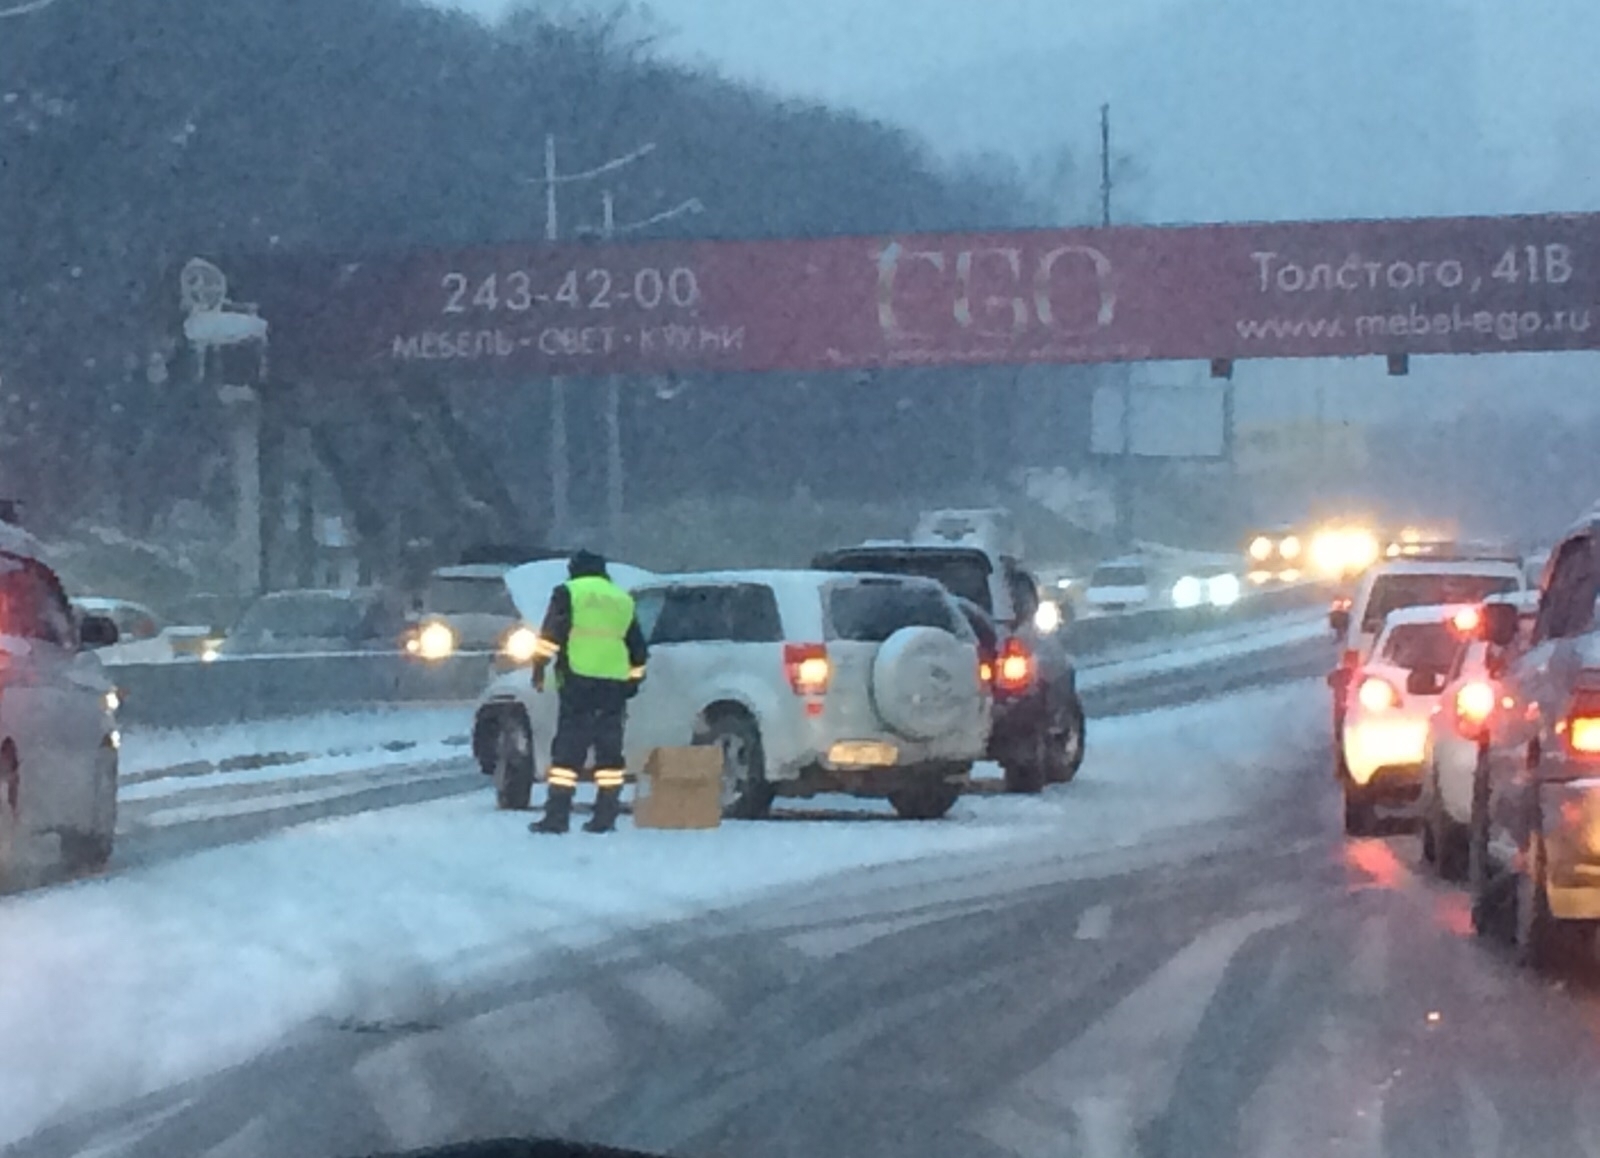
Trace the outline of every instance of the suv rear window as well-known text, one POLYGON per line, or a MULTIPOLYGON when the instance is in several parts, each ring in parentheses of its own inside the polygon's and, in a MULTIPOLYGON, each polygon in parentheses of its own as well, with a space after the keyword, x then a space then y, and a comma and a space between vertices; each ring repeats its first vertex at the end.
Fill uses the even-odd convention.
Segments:
POLYGON ((1456 574, 1389 574, 1376 577, 1363 617, 1361 628, 1363 632, 1377 632, 1390 612, 1401 609, 1422 606, 1479 603, 1491 595, 1519 590, 1519 582, 1513 576, 1456 574))
MULTIPOLYGON (((776 597, 771 588, 758 584, 730 584, 710 586, 670 588, 663 593, 648 593, 640 601, 662 594, 659 613, 655 614, 650 639, 651 644, 704 642, 770 643, 783 641, 783 632, 776 597)), ((646 616, 641 605, 641 625, 645 626, 646 616)))
POLYGON ((995 612, 990 587, 992 568, 986 555, 976 551, 948 551, 929 549, 906 551, 844 551, 818 557, 813 566, 821 570, 866 572, 931 579, 953 594, 976 604, 988 614, 995 612))
POLYGON ((938 589, 921 585, 871 580, 832 586, 825 595, 829 638, 845 642, 882 643, 902 629, 913 627, 933 627, 966 637, 971 629, 956 613, 949 599, 938 589))

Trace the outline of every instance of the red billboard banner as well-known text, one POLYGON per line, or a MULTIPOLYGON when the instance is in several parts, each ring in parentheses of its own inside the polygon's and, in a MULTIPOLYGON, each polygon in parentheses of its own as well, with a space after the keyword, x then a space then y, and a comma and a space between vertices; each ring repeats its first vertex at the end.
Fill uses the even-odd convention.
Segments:
POLYGON ((621 245, 515 245, 348 260, 290 257, 224 262, 233 300, 254 302, 271 327, 272 362, 283 373, 320 379, 430 367, 460 378, 727 371, 866 369, 914 366, 1510 352, 1600 348, 1600 215, 1545 216, 1098 229, 740 242, 674 242, 621 245))

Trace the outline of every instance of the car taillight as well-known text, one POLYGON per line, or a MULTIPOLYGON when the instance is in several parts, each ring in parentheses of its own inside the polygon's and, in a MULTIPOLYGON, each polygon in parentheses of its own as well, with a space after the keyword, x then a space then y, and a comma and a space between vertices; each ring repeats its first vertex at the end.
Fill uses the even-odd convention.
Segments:
POLYGON ((993 684, 998 691, 1015 694, 1026 691, 1032 684, 1035 671, 1035 659, 1023 643, 1017 639, 1013 638, 1006 641, 994 671, 993 684))
POLYGON ((1454 699, 1455 722, 1457 731, 1466 738, 1474 738, 1492 716, 1497 704, 1499 694, 1493 685, 1480 681, 1472 681, 1459 688, 1454 699))
POLYGON ((1575 693, 1565 721, 1565 727, 1569 749, 1575 755, 1588 758, 1600 757, 1600 690, 1584 689, 1575 693))
POLYGON ((1470 607, 1458 611, 1452 619, 1452 628, 1460 636, 1464 638, 1475 638, 1482 626, 1482 613, 1477 607, 1470 607))
POLYGON ((793 690, 798 695, 820 695, 826 693, 831 677, 831 664, 824 644, 786 644, 784 652, 784 663, 787 676, 793 690))
POLYGON ((1372 712, 1388 711, 1398 707, 1401 701, 1399 694, 1393 686, 1385 680, 1375 677, 1368 677, 1361 682, 1357 692, 1358 703, 1366 710, 1372 712))
POLYGON ((994 679, 995 670, 993 664, 986 660, 982 660, 979 665, 979 673, 980 683, 985 687, 991 685, 994 679))
POLYGON ((1341 667, 1347 670, 1352 670, 1359 666, 1361 662, 1361 654, 1359 650, 1355 649, 1347 649, 1342 653, 1341 662, 1341 667))

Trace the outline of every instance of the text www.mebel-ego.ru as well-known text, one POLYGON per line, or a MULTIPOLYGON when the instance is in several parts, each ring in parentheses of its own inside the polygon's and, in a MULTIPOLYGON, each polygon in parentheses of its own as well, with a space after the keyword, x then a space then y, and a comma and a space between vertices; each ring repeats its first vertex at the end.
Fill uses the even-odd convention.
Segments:
POLYGON ((1593 324, 1592 310, 1585 308, 1555 310, 1550 312, 1470 310, 1457 306, 1450 312, 1426 312, 1414 306, 1406 313, 1310 318, 1268 318, 1237 321, 1238 336, 1247 341, 1271 342, 1289 340, 1334 340, 1353 334, 1358 338, 1407 337, 1437 337, 1469 334, 1493 338, 1508 345, 1540 335, 1589 333, 1593 324))

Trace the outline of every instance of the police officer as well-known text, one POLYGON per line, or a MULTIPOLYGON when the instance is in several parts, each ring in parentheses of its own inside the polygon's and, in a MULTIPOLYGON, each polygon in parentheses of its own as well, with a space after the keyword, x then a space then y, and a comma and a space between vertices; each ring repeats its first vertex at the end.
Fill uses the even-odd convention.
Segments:
POLYGON ((589 833, 613 831, 625 777, 624 734, 626 705, 644 677, 647 650, 631 596, 610 579, 604 558, 581 550, 569 560, 569 580, 554 590, 541 630, 533 670, 534 688, 544 690, 546 669, 554 660, 559 694, 558 724, 552 744, 545 815, 529 829, 537 833, 566 834, 579 774, 593 750, 597 796, 592 820, 584 828, 589 833))

